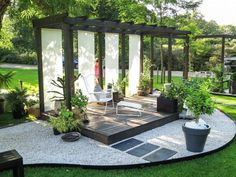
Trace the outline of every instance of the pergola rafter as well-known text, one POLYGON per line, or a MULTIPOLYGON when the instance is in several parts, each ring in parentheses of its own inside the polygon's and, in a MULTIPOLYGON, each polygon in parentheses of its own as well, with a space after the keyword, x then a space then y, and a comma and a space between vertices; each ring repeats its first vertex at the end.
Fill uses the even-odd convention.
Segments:
MULTIPOLYGON (((63 33, 64 47, 64 55, 65 59, 64 62, 65 66, 66 104, 67 108, 71 108, 70 100, 73 93, 71 89, 73 86, 72 80, 73 76, 73 30, 80 30, 98 33, 99 53, 99 63, 100 86, 103 82, 102 73, 102 38, 102 33, 117 33, 122 35, 121 42, 122 46, 121 47, 122 79, 125 77, 125 35, 130 34, 135 34, 140 35, 141 39, 140 50, 140 69, 142 73, 143 67, 143 37, 146 35, 151 37, 151 61, 154 62, 154 54, 153 56, 154 46, 153 42, 155 37, 166 38, 168 39, 168 82, 171 82, 172 58, 172 44, 174 38, 179 39, 185 40, 185 48, 189 46, 189 39, 188 35, 191 33, 188 31, 178 30, 173 27, 158 26, 154 24, 148 25, 144 23, 140 24, 135 24, 131 22, 110 21, 105 19, 89 19, 83 16, 81 17, 69 17, 68 14, 62 14, 60 15, 52 16, 39 19, 33 19, 33 25, 35 30, 35 34, 37 46, 37 50, 39 67, 39 78, 40 100, 40 106, 41 112, 44 112, 43 100, 43 84, 42 61, 41 32, 41 28, 61 29, 63 33)), ((189 54, 185 53, 184 78, 188 78, 188 58, 189 54)), ((151 76, 153 76, 153 66, 151 69, 151 76)), ((187 48, 184 52, 190 52, 187 48)))

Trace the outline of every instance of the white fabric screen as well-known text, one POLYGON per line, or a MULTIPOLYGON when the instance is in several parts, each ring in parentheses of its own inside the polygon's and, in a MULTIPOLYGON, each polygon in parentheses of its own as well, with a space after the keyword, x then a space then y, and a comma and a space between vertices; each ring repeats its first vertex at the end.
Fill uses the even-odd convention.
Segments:
POLYGON ((62 32, 61 30, 53 29, 42 29, 41 36, 42 34, 42 62, 43 74, 44 94, 44 99, 45 111, 54 110, 54 106, 55 102, 50 99, 54 96, 56 96, 55 93, 48 93, 48 91, 58 91, 62 93, 62 89, 60 89, 56 87, 51 84, 51 81, 63 76, 63 72, 62 51, 62 32))
POLYGON ((83 94, 88 95, 88 92, 92 92, 94 91, 95 83, 95 43, 94 34, 93 32, 81 31, 79 29, 78 34, 78 60, 79 64, 78 69, 79 73, 82 74, 83 77, 80 77, 79 82, 80 83, 76 84, 76 89, 80 88, 82 90, 83 94), (84 76, 85 80, 83 79, 84 76))
POLYGON ((119 35, 117 34, 109 33, 105 33, 105 82, 107 87, 108 83, 112 83, 116 84, 118 80, 119 74, 119 35))
POLYGON ((138 35, 129 35, 129 75, 128 79, 129 79, 128 91, 128 95, 131 96, 137 93, 138 88, 137 88, 139 83, 139 79, 140 75, 139 76, 140 70, 140 36, 138 35))

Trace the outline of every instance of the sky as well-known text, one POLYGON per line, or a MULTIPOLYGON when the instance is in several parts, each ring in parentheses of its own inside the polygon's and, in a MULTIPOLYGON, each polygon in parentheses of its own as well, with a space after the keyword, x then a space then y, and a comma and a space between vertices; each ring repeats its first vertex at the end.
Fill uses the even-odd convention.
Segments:
POLYGON ((199 9, 200 11, 204 16, 207 21, 213 20, 217 22, 218 24, 223 25, 230 25, 228 24, 236 25, 236 0, 203 0, 203 2, 199 9))

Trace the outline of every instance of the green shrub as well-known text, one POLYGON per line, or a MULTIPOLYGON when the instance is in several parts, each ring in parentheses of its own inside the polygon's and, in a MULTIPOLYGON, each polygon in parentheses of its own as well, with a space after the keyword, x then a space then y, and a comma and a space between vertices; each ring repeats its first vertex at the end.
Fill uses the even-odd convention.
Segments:
POLYGON ((231 79, 230 77, 231 81, 236 81, 236 72, 234 72, 233 74, 232 72, 231 79))
POLYGON ((59 132, 64 133, 72 131, 80 130, 80 129, 82 126, 83 125, 81 120, 75 118, 73 112, 68 110, 65 106, 62 106, 59 112, 59 113, 58 117, 51 116, 49 120, 49 121, 53 128, 54 128, 59 131, 59 132))
POLYGON ((186 83, 186 97, 185 102, 188 108, 194 115, 194 117, 196 120, 198 122, 200 115, 205 114, 209 114, 210 116, 213 112, 214 110, 214 101, 213 101, 209 92, 210 90, 210 82, 208 81, 193 80, 186 83))

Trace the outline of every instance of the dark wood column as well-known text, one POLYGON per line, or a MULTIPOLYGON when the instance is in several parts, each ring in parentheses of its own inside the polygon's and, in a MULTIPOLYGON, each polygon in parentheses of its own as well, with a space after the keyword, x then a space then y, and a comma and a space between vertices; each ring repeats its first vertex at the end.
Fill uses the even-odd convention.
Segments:
POLYGON ((151 65, 150 72, 150 79, 151 77, 150 82, 150 93, 154 92, 153 91, 153 75, 154 61, 154 36, 151 36, 150 44, 151 42, 150 51, 150 58, 152 66, 151 65))
POLYGON ((171 74, 172 70, 172 35, 170 34, 168 38, 168 82, 170 83, 172 78, 171 74))
POLYGON ((144 36, 142 33, 140 36, 140 73, 144 72, 143 71, 143 65, 144 53, 143 49, 144 51, 143 44, 143 40, 144 36))
POLYGON ((74 76, 73 59, 73 32, 68 24, 62 24, 64 36, 63 34, 64 40, 64 54, 65 80, 65 93, 66 101, 65 99, 66 107, 71 110, 71 96, 73 95, 72 91, 74 86, 74 76))
POLYGON ((38 67, 38 75, 39 91, 39 100, 40 104, 39 102, 40 110, 40 116, 41 118, 41 114, 45 111, 44 100, 44 88, 43 77, 43 73, 42 56, 42 41, 41 28, 34 28, 35 39, 36 43, 35 42, 37 55, 38 67))
POLYGON ((184 44, 184 68, 183 77, 184 79, 188 79, 189 64, 189 38, 188 35, 184 44))
POLYGON ((224 68, 224 64, 225 50, 225 37, 222 37, 222 42, 221 46, 222 44, 221 49, 221 69, 222 73, 221 82, 221 90, 223 93, 223 84, 224 78, 223 80, 224 68))
POLYGON ((102 43, 103 45, 103 39, 102 41, 103 37, 103 35, 100 31, 98 34, 98 43, 99 61, 98 60, 99 64, 99 84, 103 89, 103 68, 102 64, 104 63, 102 63, 103 57, 103 48, 102 43))
MULTIPOLYGON (((126 75, 125 71, 126 67, 125 69, 125 35, 123 32, 121 35, 121 62, 122 76, 122 81, 125 77, 125 73, 126 75)), ((122 91, 124 94, 125 96, 125 91, 126 83, 124 83, 123 90, 122 91)))

